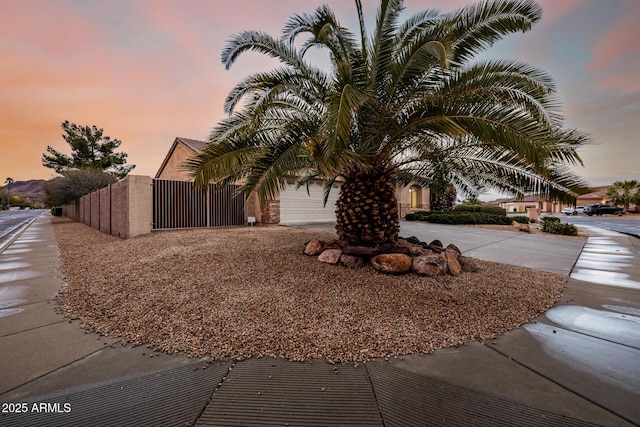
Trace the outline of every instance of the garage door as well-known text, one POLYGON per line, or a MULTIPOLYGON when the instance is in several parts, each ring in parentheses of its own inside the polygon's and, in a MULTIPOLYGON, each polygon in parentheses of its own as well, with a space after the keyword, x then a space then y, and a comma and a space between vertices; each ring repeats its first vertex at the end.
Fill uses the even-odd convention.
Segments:
POLYGON ((320 182, 315 182, 309 185, 309 194, 304 186, 296 190, 294 183, 290 183, 285 190, 280 193, 280 224, 295 224, 325 222, 335 222, 335 204, 339 196, 339 185, 335 184, 329 196, 326 206, 323 206, 323 192, 324 184, 320 182))

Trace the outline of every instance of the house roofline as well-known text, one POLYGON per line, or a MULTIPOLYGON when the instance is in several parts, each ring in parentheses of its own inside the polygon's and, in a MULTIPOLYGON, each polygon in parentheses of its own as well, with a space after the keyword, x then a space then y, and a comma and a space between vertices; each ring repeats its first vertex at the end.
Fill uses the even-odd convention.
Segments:
MULTIPOLYGON (((159 178, 166 166, 169 160, 172 156, 178 144, 181 143, 188 148, 193 151, 194 154, 197 154, 200 150, 192 145, 190 142, 192 141, 196 142, 195 140, 180 137, 176 137, 170 149, 164 159, 159 169, 153 178, 159 178)), ((201 142, 205 144, 203 141, 197 141, 197 142, 201 142)))

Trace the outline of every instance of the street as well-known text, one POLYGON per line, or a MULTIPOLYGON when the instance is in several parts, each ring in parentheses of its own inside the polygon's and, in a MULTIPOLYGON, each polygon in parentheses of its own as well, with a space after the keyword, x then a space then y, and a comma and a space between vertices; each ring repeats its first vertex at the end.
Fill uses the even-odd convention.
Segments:
POLYGON ((20 210, 12 211, 8 210, 0 211, 0 244, 4 239, 5 237, 13 231, 33 218, 37 217, 45 211, 41 209, 33 209, 31 210, 20 210))
POLYGON ((580 227, 596 227, 615 231, 635 236, 640 238, 640 215, 636 214, 637 219, 620 218, 614 215, 592 216, 591 217, 584 215, 567 216, 562 214, 555 214, 560 218, 562 222, 570 223, 580 227))

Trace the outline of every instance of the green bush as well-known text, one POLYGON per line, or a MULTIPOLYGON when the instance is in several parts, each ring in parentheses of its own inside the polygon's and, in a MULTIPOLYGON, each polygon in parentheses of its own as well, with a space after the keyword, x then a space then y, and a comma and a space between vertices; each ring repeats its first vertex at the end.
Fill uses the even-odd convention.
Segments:
POLYGON ((433 212, 421 211, 417 211, 419 212, 410 213, 405 216, 405 219, 409 221, 415 221, 417 220, 422 221, 426 221, 427 217, 433 212))
POLYGON ((511 216, 508 218, 512 220, 522 224, 529 224, 530 221, 528 217, 526 216, 520 215, 518 216, 511 216))
POLYGON ((548 223, 555 222, 561 222, 560 218, 552 216, 546 216, 542 218, 543 223, 548 222, 548 223))
POLYGON ((560 222, 560 218, 552 216, 544 216, 546 217, 542 217, 542 231, 545 232, 552 232, 550 231, 549 231, 553 224, 561 223, 560 222))
POLYGON ((453 212, 464 212, 468 213, 473 212, 480 212, 481 206, 482 205, 478 205, 458 204, 460 205, 455 205, 453 208, 453 212))
POLYGON ((467 213, 482 213, 502 216, 506 216, 506 210, 498 206, 492 205, 478 205, 461 204, 454 206, 453 211, 458 213, 462 212, 467 213))
POLYGON ((51 214, 54 216, 62 216, 62 207, 52 207, 51 210, 51 214))
POLYGON ((511 224, 511 219, 504 216, 495 215, 477 212, 472 212, 468 213, 464 212, 448 213, 439 212, 430 214, 426 220, 431 223, 450 224, 484 224, 507 225, 511 224))
POLYGON ((480 212, 488 214, 503 216, 506 216, 506 210, 498 206, 492 205, 481 205, 480 208, 480 212))
POLYGON ((578 230, 576 226, 572 224, 553 221, 547 221, 543 223, 543 227, 542 231, 554 234, 559 234, 564 235, 575 236, 578 234, 578 230))

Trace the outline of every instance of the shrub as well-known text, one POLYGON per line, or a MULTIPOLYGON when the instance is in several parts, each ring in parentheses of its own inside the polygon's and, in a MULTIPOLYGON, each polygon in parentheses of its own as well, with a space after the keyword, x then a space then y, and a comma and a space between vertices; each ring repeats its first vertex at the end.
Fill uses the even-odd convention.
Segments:
POLYGON ((433 223, 448 224, 484 224, 507 225, 511 224, 511 219, 504 216, 495 215, 477 212, 455 212, 448 213, 438 212, 436 213, 432 213, 427 217, 426 221, 433 223))
POLYGON ((548 233, 575 236, 578 234, 578 230, 576 226, 572 224, 552 221, 543 222, 543 231, 548 233))
POLYGON ((54 216, 62 216, 62 207, 52 207, 51 210, 51 214, 54 216))
POLYGON ((453 211, 454 212, 479 213, 483 213, 502 216, 506 216, 506 210, 498 206, 492 205, 477 205, 461 204, 454 206, 453 211))
POLYGON ((560 223, 560 218, 559 218, 552 216, 546 216, 542 218, 542 231, 545 232, 549 232, 551 226, 552 228, 552 224, 560 223))
POLYGON ((460 204, 453 207, 453 212, 480 212, 481 205, 476 205, 460 204))
POLYGON ((546 216, 542 218, 543 224, 546 222, 550 223, 553 222, 559 222, 561 221, 560 218, 552 216, 546 216))
POLYGON ((506 216, 506 210, 498 206, 492 205, 481 205, 480 208, 480 212, 488 214, 498 215, 501 216, 506 216))
POLYGON ((410 213, 406 215, 405 214, 405 219, 409 221, 415 221, 417 220, 422 221, 426 221, 426 218, 433 212, 422 211, 418 211, 416 212, 410 213))

